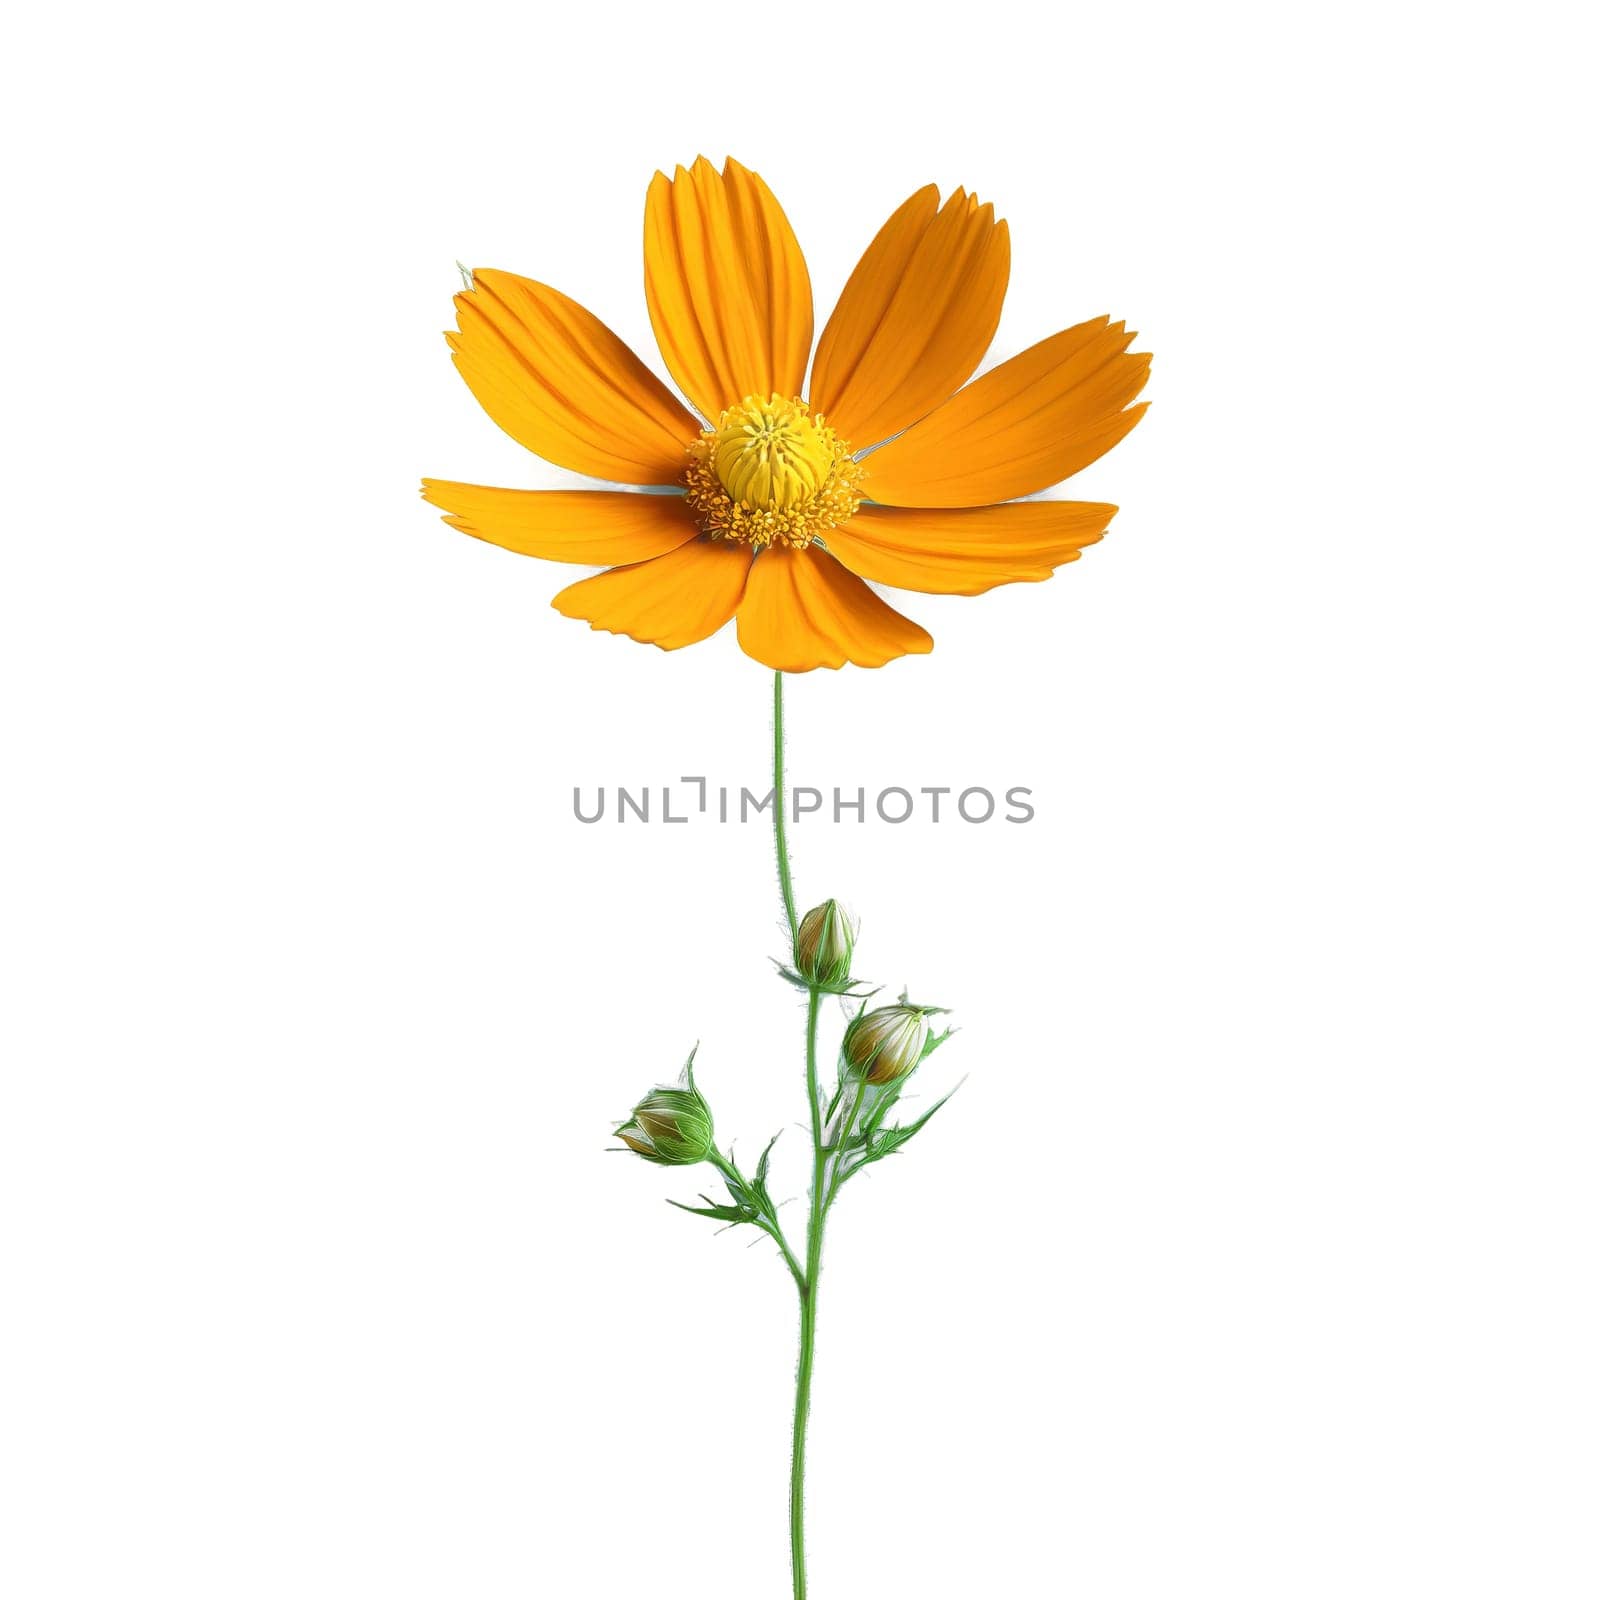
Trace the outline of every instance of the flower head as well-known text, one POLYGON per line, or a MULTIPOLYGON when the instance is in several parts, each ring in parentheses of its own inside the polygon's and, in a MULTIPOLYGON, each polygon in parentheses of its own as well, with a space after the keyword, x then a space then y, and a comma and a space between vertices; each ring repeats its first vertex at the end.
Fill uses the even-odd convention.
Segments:
POLYGON ((868 667, 933 648, 930 635, 880 598, 869 583, 934 594, 976 595, 1002 583, 1040 581, 1101 537, 1117 508, 1103 503, 1024 500, 1072 475, 1114 446, 1139 421, 1150 356, 1128 352, 1134 336, 1105 316, 1064 329, 971 382, 997 328, 1011 265, 1008 229, 989 206, 959 187, 945 202, 929 184, 892 213, 849 278, 812 354, 812 292, 806 262, 782 208, 761 178, 730 158, 720 172, 704 158, 650 183, 645 212, 645 287, 649 314, 664 363, 697 416, 597 317, 550 286, 505 272, 482 269, 456 301, 459 328, 448 337, 458 369, 490 417, 528 449, 576 473, 667 492, 518 491, 425 479, 424 494, 457 529, 525 555, 609 568, 560 591, 555 608, 596 628, 673 649, 702 640, 736 618, 740 647, 767 667, 794 672, 853 663, 868 667))
POLYGON ((617 1128, 617 1136, 634 1152, 656 1164, 691 1165, 704 1160, 713 1148, 714 1130, 711 1109, 693 1083, 692 1056, 680 1086, 659 1086, 636 1105, 629 1119, 617 1128))

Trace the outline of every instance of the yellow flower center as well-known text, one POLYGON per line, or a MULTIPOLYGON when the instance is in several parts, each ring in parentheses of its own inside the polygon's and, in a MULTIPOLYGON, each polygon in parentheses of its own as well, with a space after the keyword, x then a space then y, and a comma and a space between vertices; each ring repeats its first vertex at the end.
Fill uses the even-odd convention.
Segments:
POLYGON ((690 463, 686 476, 687 498, 703 529, 713 538, 736 540, 760 548, 776 542, 800 548, 852 516, 862 501, 858 486, 865 473, 846 445, 804 401, 773 395, 764 400, 750 395, 724 412, 715 428, 706 431, 689 447, 690 463))
POLYGON ((776 394, 766 401, 749 399, 723 413, 712 450, 714 469, 730 498, 754 509, 789 508, 815 496, 822 486, 832 465, 832 450, 802 402, 781 400, 776 394))

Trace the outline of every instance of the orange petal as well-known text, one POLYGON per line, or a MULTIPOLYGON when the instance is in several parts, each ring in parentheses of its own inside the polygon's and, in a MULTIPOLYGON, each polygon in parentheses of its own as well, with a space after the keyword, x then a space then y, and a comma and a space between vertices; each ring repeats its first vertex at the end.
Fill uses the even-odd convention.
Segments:
POLYGON ((676 649, 708 638, 733 616, 743 594, 752 558, 748 545, 698 539, 652 560, 617 568, 573 584, 557 594, 551 604, 564 615, 590 622, 592 629, 620 634, 667 649, 676 649))
POLYGON ((423 499, 449 513, 442 520, 460 531, 515 552, 544 559, 596 565, 641 562, 663 554, 695 538, 699 530, 681 495, 585 491, 524 491, 424 479, 423 499))
POLYGON ((699 424, 621 339, 585 308, 550 287, 503 271, 474 270, 472 289, 455 297, 459 332, 447 335, 457 368, 491 419, 526 448, 563 468, 619 482, 663 485, 681 480, 686 464, 686 447, 700 432, 699 424))
POLYGON ((1146 383, 1151 355, 1125 353, 1134 336, 1102 316, 1046 339, 972 383, 922 421, 866 458, 866 492, 877 502, 910 507, 972 507, 1008 500, 1045 489, 1091 463, 1129 433, 1148 406, 1126 408, 1146 383))
POLYGON ((951 396, 974 373, 996 331, 1009 277, 1010 248, 1007 224, 994 220, 993 207, 958 188, 940 211, 937 190, 932 184, 910 197, 880 230, 849 279, 818 345, 808 398, 844 438, 860 449, 899 433, 951 396))
POLYGON ((1082 548, 1099 540, 1117 508, 1107 504, 1059 501, 1018 503, 965 509, 912 510, 865 505, 847 523, 825 534, 828 549, 850 570, 871 581, 928 593, 975 595, 1004 583, 1039 581, 1050 577, 1055 566, 1077 559, 1082 548))
POLYGON ((672 181, 658 172, 648 191, 645 222, 645 280, 650 316, 665 363, 686 395, 711 420, 747 396, 794 398, 801 392, 813 329, 811 288, 806 264, 787 218, 763 180, 730 157, 721 174, 702 156, 689 172, 679 167, 672 181))
POLYGON ((772 670, 802 672, 821 666, 836 668, 847 662, 873 668, 907 653, 928 653, 934 644, 927 632, 883 602, 860 580, 817 546, 799 550, 773 544, 755 560, 738 614, 738 639, 745 652, 772 670))

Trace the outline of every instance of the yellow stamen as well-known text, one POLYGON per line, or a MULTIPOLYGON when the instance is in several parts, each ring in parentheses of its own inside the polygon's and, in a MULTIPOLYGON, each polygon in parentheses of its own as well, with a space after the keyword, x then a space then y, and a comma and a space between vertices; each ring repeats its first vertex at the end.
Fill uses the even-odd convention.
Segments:
POLYGON ((862 502, 858 486, 865 473, 851 458, 850 449, 804 401, 773 395, 764 401, 751 395, 723 413, 716 428, 705 431, 690 448, 690 465, 686 475, 687 500, 710 537, 746 542, 760 548, 777 541, 804 549, 812 539, 847 520, 862 502))
POLYGON ((773 396, 767 401, 749 400, 726 411, 716 432, 712 456, 715 470, 730 498, 754 509, 790 508, 814 496, 822 486, 831 465, 831 451, 803 404, 773 396))

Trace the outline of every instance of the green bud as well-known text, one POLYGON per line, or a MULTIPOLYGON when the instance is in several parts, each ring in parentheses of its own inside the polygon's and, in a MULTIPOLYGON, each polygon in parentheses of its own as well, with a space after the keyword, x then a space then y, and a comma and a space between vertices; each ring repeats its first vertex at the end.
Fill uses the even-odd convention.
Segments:
POLYGON ((692 1055, 681 1087, 659 1086, 636 1105, 629 1119, 617 1128, 617 1135, 627 1147, 644 1158, 658 1164, 691 1165, 703 1161, 713 1148, 714 1131, 711 1109, 693 1083, 692 1055))
POLYGON ((846 1071, 875 1085, 885 1085, 903 1078, 915 1068, 924 1055, 929 1033, 927 1008, 901 1003, 872 1010, 858 1016, 849 1024, 844 1037, 842 1050, 846 1071))
POLYGON ((836 900, 830 899, 806 913, 801 921, 794 945, 794 959, 796 970, 807 982, 827 988, 841 988, 849 982, 856 926, 836 900))

